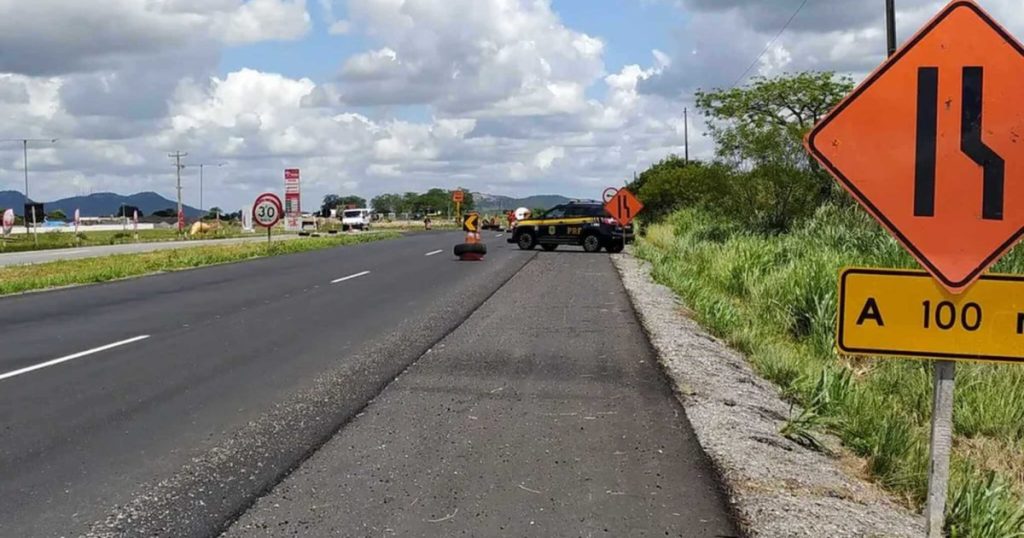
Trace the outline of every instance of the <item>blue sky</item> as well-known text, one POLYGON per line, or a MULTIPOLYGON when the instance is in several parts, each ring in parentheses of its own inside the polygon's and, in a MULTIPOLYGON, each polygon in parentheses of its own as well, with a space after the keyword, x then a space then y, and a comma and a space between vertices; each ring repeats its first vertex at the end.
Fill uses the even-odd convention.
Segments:
MULTIPOLYGON (((691 157, 712 158, 714 149, 694 106, 693 89, 728 85, 765 51, 750 73, 765 75, 822 68, 857 75, 871 70, 880 59, 881 0, 818 0, 808 2, 779 40, 772 41, 801 4, 796 0, 224 0, 84 2, 80 0, 9 1, 16 14, 0 22, 0 114, 8 119, 8 135, 61 139, 60 145, 33 149, 33 193, 46 200, 83 192, 154 190, 171 196, 174 177, 166 154, 181 149, 197 160, 229 162, 206 186, 206 202, 236 208, 262 191, 281 189, 283 168, 302 168, 304 200, 316 199, 326 193, 362 195, 462 186, 487 193, 520 196, 547 192, 590 198, 683 147, 682 108, 690 107, 691 157), (330 35, 331 24, 351 17, 356 26, 343 35, 330 35)), ((899 0, 900 36, 906 36, 938 9, 945 0, 899 0)), ((20 188, 22 152, 12 145, 0 148, 0 188, 20 188)), ((1019 0, 983 0, 983 4, 1020 36, 1024 23, 1019 0)), ((196 182, 190 174, 184 197, 197 201, 196 182)))
MULTIPOLYGON (((631 64, 647 65, 651 63, 651 50, 671 51, 675 45, 674 37, 685 21, 684 12, 663 1, 649 0, 553 0, 552 7, 566 26, 601 39, 605 44, 604 64, 609 73, 618 72, 623 66, 631 64)), ((324 12, 316 2, 311 0, 308 5, 314 29, 304 38, 296 41, 268 41, 244 46, 228 47, 223 51, 220 66, 221 75, 245 68, 277 73, 293 78, 309 78, 318 83, 327 82, 335 78, 344 59, 375 45, 356 29, 345 35, 329 35, 324 12)), ((601 98, 605 92, 601 84, 591 88, 591 96, 601 98)), ((335 18, 345 19, 344 6, 334 8, 335 18)))

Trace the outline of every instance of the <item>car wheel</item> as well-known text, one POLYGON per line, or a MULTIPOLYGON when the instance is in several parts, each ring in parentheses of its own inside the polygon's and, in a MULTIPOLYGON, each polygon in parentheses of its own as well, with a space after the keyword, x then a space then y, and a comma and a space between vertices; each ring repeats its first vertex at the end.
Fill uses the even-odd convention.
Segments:
POLYGON ((541 246, 544 250, 549 252, 554 251, 558 248, 558 245, 552 244, 545 244, 541 246))
POLYGON ((583 240, 583 247, 586 252, 591 253, 595 253, 600 251, 602 246, 600 238, 596 235, 587 235, 583 240))
POLYGON ((624 249, 624 245, 620 242, 617 241, 610 244, 607 248, 608 252, 613 253, 621 253, 624 249))
POLYGON ((535 240, 531 232, 521 232, 518 237, 517 242, 520 249, 525 250, 531 250, 536 246, 535 240))

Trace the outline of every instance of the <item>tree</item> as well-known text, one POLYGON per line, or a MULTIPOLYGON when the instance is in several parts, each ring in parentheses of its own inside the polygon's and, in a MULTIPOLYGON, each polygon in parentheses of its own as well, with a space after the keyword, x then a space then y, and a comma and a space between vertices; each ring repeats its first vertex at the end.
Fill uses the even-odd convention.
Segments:
POLYGON ((47 214, 48 219, 53 220, 59 221, 63 221, 67 220, 67 216, 61 209, 57 209, 52 211, 47 214))
POLYGON ((438 188, 432 188, 425 193, 418 196, 417 201, 417 211, 421 211, 429 214, 444 211, 449 205, 451 198, 450 192, 444 189, 438 188))
POLYGON ((419 203, 419 194, 414 192, 407 192, 402 195, 402 200, 400 212, 403 213, 414 213, 420 210, 418 203, 419 203))
MULTIPOLYGON (((142 216, 143 212, 135 206, 129 205, 120 206, 116 215, 118 217, 123 217, 132 218, 135 211, 138 211, 139 215, 142 216)), ((176 216, 177 212, 176 210, 172 210, 172 216, 176 216)))
POLYGON ((352 206, 360 208, 366 207, 366 199, 353 195, 343 196, 332 194, 327 194, 323 199, 321 208, 322 214, 329 214, 331 210, 343 209, 352 206))
POLYGON ((369 202, 371 206, 377 213, 397 213, 401 211, 403 199, 401 194, 384 193, 375 197, 369 202))
POLYGON ((205 218, 206 219, 219 219, 223 213, 223 211, 221 208, 215 206, 215 207, 211 208, 205 218))
POLYGON ((737 167, 748 170, 764 165, 772 169, 793 169, 812 174, 818 180, 820 196, 823 200, 829 198, 833 192, 833 183, 828 176, 804 150, 802 142, 806 133, 846 95, 853 89, 853 83, 850 78, 829 72, 806 72, 793 75, 785 75, 773 78, 758 77, 748 86, 726 90, 703 91, 697 92, 696 101, 700 110, 708 119, 709 132, 716 143, 716 153, 720 158, 737 167))
POLYGON ((173 208, 166 208, 168 209, 159 210, 152 213, 152 216, 156 217, 165 218, 172 218, 177 216, 177 210, 173 208))
POLYGON ((724 214, 735 222, 756 233, 777 233, 786 231, 796 222, 811 214, 823 203, 839 199, 836 185, 803 148, 803 137, 853 86, 851 79, 830 73, 806 72, 772 78, 757 78, 747 86, 725 90, 703 91, 697 93, 697 105, 708 120, 709 131, 716 144, 716 153, 723 170, 717 166, 680 174, 677 170, 688 166, 673 157, 654 166, 634 182, 655 207, 651 215, 680 206, 699 205, 718 214, 724 214), (681 192, 676 200, 669 199, 672 189, 681 192))

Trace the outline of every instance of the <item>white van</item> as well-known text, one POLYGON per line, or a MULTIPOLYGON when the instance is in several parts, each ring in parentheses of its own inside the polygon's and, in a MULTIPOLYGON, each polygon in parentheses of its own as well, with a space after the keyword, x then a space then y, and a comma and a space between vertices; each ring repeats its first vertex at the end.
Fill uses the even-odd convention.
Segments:
POLYGON ((347 209, 342 211, 342 230, 347 231, 352 229, 369 230, 372 218, 370 209, 347 209))

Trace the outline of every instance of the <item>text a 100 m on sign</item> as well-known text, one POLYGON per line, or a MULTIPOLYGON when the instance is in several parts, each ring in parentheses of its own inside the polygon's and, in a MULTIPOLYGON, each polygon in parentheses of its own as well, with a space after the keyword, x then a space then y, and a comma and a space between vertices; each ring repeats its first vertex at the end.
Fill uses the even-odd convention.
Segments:
POLYGON ((840 276, 840 296, 837 344, 840 351, 849 354, 1024 363, 1024 276, 1010 275, 986 275, 963 293, 953 295, 925 272, 882 269, 854 269, 845 269, 840 276))

